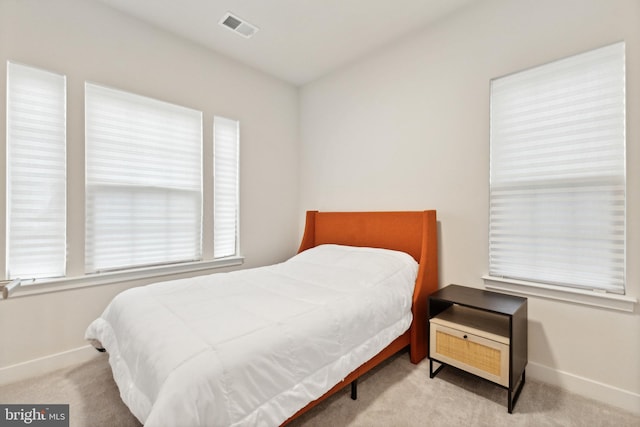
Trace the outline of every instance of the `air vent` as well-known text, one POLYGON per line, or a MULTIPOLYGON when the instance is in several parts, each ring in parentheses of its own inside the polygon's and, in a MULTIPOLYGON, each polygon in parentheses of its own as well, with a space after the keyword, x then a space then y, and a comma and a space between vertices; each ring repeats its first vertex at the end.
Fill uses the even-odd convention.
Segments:
POLYGON ((252 36, 258 31, 257 27, 249 23, 245 20, 229 12, 227 12, 222 18, 219 22, 220 25, 246 38, 250 38, 252 36))

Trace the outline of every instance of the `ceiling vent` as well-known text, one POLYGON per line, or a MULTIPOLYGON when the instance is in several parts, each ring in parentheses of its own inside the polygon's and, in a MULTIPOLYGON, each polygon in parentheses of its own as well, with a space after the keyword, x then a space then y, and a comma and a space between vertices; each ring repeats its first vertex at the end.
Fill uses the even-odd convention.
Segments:
POLYGON ((229 12, 227 12, 222 18, 219 22, 220 25, 246 38, 252 37, 258 30, 258 28, 239 17, 229 12))

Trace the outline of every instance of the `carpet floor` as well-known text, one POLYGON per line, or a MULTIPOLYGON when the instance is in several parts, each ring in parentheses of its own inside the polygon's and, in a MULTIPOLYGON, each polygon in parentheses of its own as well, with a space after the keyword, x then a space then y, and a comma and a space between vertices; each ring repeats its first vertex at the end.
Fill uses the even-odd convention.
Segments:
MULTIPOLYGON (((510 426, 597 426, 640 427, 640 416, 567 392, 555 387, 528 379, 512 414, 506 412, 506 390, 453 368, 445 368, 433 380, 428 376, 429 364, 427 359, 418 365, 411 364, 407 353, 399 353, 362 378, 358 384, 358 400, 351 400, 349 386, 289 425, 293 427, 391 426, 398 427, 427 426, 485 426, 489 427, 510 426)), ((0 403, 41 404, 68 403, 70 407, 70 425, 80 427, 135 427, 141 426, 120 399, 118 389, 113 380, 106 355, 99 355, 91 361, 40 377, 0 387, 0 403)))

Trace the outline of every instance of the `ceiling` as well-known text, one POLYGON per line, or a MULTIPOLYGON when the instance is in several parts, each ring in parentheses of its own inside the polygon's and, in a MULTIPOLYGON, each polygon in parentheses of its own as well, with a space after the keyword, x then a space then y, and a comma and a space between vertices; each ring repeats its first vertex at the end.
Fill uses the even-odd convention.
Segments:
POLYGON ((476 0, 97 0, 121 11, 296 85, 302 85, 369 53, 427 26, 460 8, 476 0), (247 39, 217 24, 226 12, 230 12, 260 29, 252 38, 247 39))

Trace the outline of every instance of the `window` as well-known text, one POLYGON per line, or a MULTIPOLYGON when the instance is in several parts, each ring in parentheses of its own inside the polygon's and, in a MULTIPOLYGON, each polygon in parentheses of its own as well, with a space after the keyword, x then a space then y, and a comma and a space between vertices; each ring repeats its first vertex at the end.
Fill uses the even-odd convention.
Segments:
POLYGON ((215 116, 214 121, 214 258, 233 256, 238 254, 238 221, 239 199, 239 162, 239 125, 237 121, 215 116))
POLYGON ((7 272, 8 279, 23 278, 59 277, 65 275, 66 251, 66 83, 65 76, 9 62, 7 69, 7 272))
POLYGON ((622 42, 494 80, 491 84, 489 275, 494 276, 547 284, 624 293, 625 270, 625 46, 622 42))
POLYGON ((86 169, 85 270, 89 272, 189 261, 201 259, 202 179, 202 112, 125 92, 87 83, 85 87, 86 169))
POLYGON ((21 293, 36 294, 48 290, 191 272, 242 264, 239 253, 239 121, 214 116, 214 155, 203 159, 203 112, 95 84, 85 83, 85 157, 79 162, 67 163, 66 118, 66 76, 7 61, 6 209, 6 227, 5 242, 6 270, 0 282, 47 284, 46 288, 23 286, 21 293), (78 176, 84 169, 84 192, 71 194, 73 203, 84 202, 83 222, 69 222, 67 216, 67 191, 68 187, 67 170, 78 176), (215 171, 206 180, 214 183, 213 194, 203 194, 203 170, 215 171), (203 235, 203 217, 213 217, 214 227, 203 235), (84 245, 75 242, 68 248, 69 235, 79 236, 84 232, 84 245), (214 240, 210 250, 203 250, 204 238, 214 240))

